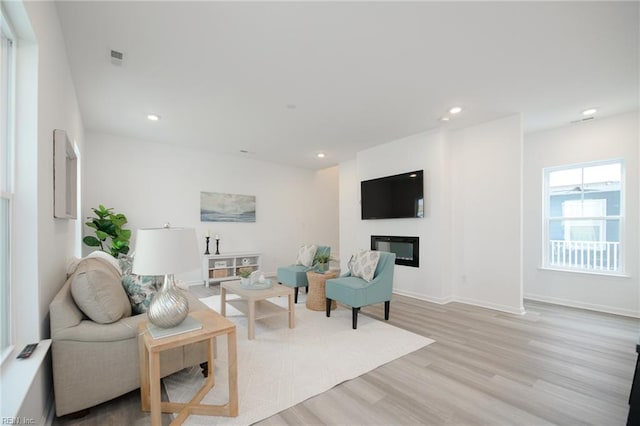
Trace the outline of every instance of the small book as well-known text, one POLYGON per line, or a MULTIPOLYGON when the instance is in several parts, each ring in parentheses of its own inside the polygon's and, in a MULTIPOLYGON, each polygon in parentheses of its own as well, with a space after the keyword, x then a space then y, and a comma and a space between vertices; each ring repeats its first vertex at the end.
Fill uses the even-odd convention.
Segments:
POLYGON ((154 339, 158 339, 177 335, 201 329, 202 327, 202 323, 190 316, 187 316, 183 322, 177 326, 170 328, 162 328, 155 325, 149 323, 147 327, 151 335, 154 339))

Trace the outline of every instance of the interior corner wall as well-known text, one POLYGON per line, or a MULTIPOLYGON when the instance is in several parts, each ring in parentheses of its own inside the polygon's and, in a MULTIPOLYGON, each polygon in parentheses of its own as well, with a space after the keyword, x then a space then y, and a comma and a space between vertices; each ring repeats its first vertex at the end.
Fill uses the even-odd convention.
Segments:
POLYGON ((524 170, 524 237, 527 242, 524 252, 524 294, 526 298, 636 317, 640 317, 640 286, 639 275, 640 253, 639 240, 640 232, 638 218, 640 214, 639 137, 639 111, 624 114, 525 135, 524 142, 525 165, 524 170), (625 164, 625 219, 622 240, 625 249, 624 272, 623 277, 579 273, 573 273, 541 269, 542 261, 542 174, 544 168, 585 162, 613 159, 622 158, 625 164))
POLYGON ((456 300, 463 302, 514 313, 523 313, 522 263, 522 129, 520 114, 500 119, 449 133, 452 152, 452 207, 453 215, 452 236, 453 252, 451 272, 456 300))
MULTIPOLYGON (((86 143, 83 216, 93 216, 91 208, 102 204, 128 216, 128 229, 133 231, 131 250, 135 248, 135 230, 144 227, 156 227, 168 222, 175 226, 194 227, 198 236, 201 253, 205 251, 205 234, 220 235, 220 253, 258 251, 262 253, 262 269, 267 273, 275 273, 277 267, 295 263, 299 246, 311 243, 334 246, 338 243, 338 187, 337 168, 315 171, 235 156, 219 154, 202 148, 183 147, 97 133, 87 132, 86 143), (252 195, 256 196, 256 223, 211 222, 200 222, 200 192, 213 192, 252 195)), ((178 277, 193 284, 203 280, 198 270, 178 277)), ((90 228, 84 227, 85 234, 90 235, 90 228)), ((215 245, 213 241, 209 251, 214 252, 215 245)))

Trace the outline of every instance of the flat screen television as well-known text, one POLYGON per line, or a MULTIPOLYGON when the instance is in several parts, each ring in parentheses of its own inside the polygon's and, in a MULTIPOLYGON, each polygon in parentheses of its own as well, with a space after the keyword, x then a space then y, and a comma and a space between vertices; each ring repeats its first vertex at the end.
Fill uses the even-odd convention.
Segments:
POLYGON ((419 170, 401 174, 374 179, 361 182, 361 219, 410 218, 423 218, 424 216, 423 170, 419 170))

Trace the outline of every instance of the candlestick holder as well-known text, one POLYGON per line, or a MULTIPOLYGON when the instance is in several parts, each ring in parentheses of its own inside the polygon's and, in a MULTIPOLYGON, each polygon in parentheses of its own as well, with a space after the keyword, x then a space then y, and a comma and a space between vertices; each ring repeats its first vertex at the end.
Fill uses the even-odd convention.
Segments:
POLYGON ((215 254, 218 255, 220 254, 219 249, 219 241, 220 241, 217 237, 216 240, 216 250, 215 254))
POLYGON ((208 236, 205 237, 206 241, 206 249, 204 254, 207 255, 209 255, 210 254, 209 249, 209 245, 210 237, 208 236))

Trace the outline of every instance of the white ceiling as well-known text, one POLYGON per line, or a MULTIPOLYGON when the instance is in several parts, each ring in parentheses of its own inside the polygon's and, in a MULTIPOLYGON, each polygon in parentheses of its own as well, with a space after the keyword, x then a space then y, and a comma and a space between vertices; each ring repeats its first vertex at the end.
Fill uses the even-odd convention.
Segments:
POLYGON ((639 2, 405 2, 283 2, 279 3, 152 1, 56 2, 68 50, 70 65, 86 130, 188 146, 210 146, 213 151, 255 158, 314 169, 330 166, 355 156, 356 151, 441 126, 458 128, 521 112, 526 132, 564 125, 581 118, 580 111, 593 106, 599 108, 598 118, 639 108, 639 2), (462 106, 465 110, 446 125, 438 120, 453 105, 462 106), (110 64, 109 49, 125 52, 124 62, 120 67, 110 64), (148 113, 157 113, 163 118, 154 124, 145 118, 148 113), (321 151, 328 155, 322 161, 314 156, 321 151))

